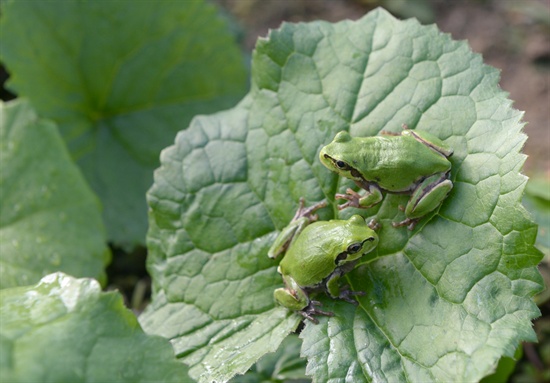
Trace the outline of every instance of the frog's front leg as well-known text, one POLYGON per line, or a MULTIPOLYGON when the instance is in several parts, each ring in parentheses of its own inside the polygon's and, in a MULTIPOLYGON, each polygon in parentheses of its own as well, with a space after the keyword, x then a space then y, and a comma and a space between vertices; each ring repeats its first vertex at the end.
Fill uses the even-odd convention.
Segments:
POLYGON ((305 200, 302 196, 299 201, 299 207, 294 216, 291 222, 303 218, 307 218, 309 222, 316 221, 318 218, 317 214, 314 214, 315 211, 322 208, 327 206, 327 201, 322 201, 317 203, 305 209, 305 200))
POLYGON ((333 316, 333 313, 317 309, 316 306, 320 306, 322 303, 310 299, 308 293, 298 285, 292 277, 288 276, 283 276, 283 280, 285 284, 285 288, 279 288, 274 291, 274 297, 277 302, 283 306, 289 309, 297 312, 317 325, 318 321, 313 315, 318 315, 333 316))
POLYGON ((339 281, 342 275, 346 273, 355 267, 355 263, 344 266, 345 269, 338 269, 326 280, 325 287, 328 295, 335 299, 340 299, 352 304, 356 305, 359 303, 351 296, 358 295, 365 295, 365 292, 361 291, 353 291, 346 287, 341 289, 339 285, 339 281))
POLYGON ((416 187, 407 204, 404 210, 406 219, 400 222, 391 223, 394 227, 407 226, 409 230, 413 230, 417 222, 424 216, 437 208, 443 201, 454 185, 452 183, 448 178, 448 173, 436 174, 427 178, 416 187))
POLYGON ((349 201, 345 203, 338 206, 338 209, 341 210, 350 207, 361 208, 366 209, 371 207, 377 204, 382 201, 383 197, 382 193, 379 187, 375 185, 371 184, 365 184, 367 185, 360 184, 359 187, 365 188, 365 193, 362 195, 349 188, 346 191, 347 194, 336 194, 335 197, 337 199, 344 199, 349 201))

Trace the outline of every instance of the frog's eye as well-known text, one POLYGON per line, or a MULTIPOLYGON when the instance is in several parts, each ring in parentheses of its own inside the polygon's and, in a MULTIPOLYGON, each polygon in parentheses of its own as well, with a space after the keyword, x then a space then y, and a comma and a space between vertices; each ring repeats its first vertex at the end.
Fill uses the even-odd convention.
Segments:
POLYGON ((356 253, 361 250, 362 246, 362 244, 360 243, 355 243, 348 246, 347 251, 348 254, 352 254, 356 253))
POLYGON ((334 162, 338 168, 342 170, 347 170, 349 167, 344 161, 338 160, 334 162))

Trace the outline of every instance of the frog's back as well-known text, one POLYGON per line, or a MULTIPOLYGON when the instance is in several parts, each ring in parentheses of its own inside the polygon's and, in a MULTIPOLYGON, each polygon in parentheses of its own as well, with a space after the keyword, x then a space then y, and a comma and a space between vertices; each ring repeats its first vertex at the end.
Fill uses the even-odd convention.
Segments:
POLYGON ((293 277, 300 286, 310 286, 319 283, 333 272, 335 267, 334 260, 336 256, 342 251, 338 246, 345 246, 345 235, 342 231, 342 224, 337 221, 323 221, 313 223, 304 229, 291 248, 289 249, 280 263, 280 266, 283 274, 293 275, 293 277))
POLYGON ((360 150, 360 156, 364 162, 361 166, 366 180, 377 184, 385 190, 396 192, 407 191, 417 182, 421 179, 434 174, 448 171, 451 165, 447 158, 410 136, 378 136, 365 138, 357 138, 360 150))

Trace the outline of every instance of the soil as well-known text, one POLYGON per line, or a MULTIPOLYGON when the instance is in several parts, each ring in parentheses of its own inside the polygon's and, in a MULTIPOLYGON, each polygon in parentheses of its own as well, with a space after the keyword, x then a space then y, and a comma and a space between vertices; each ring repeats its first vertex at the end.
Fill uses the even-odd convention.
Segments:
POLYGON ((243 36, 242 42, 245 50, 252 51, 258 37, 267 35, 269 29, 277 29, 283 21, 296 22, 322 19, 333 22, 345 19, 357 19, 377 6, 385 7, 400 19, 416 15, 422 16, 423 23, 436 23, 440 30, 451 34, 455 40, 468 40, 473 51, 483 54, 484 62, 501 70, 501 88, 509 93, 509 98, 514 101, 514 107, 525 112, 524 119, 527 123, 524 130, 529 137, 523 150, 528 156, 524 169, 526 174, 545 174, 550 180, 550 0, 480 0, 474 1, 410 0, 406 3, 401 0, 215 0, 236 19, 242 30, 243 36))

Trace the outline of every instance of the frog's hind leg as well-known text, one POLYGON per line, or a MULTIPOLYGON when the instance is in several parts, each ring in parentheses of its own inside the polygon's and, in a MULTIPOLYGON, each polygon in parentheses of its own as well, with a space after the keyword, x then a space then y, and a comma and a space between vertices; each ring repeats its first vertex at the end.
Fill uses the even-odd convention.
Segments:
MULTIPOLYGON (((297 282, 291 277, 283 275, 284 288, 279 288, 274 291, 274 297, 277 302, 288 309, 296 311, 300 311, 306 308, 310 305, 310 300, 307 292, 299 286, 297 282)), ((281 273, 280 267, 279 265, 278 272, 281 273)))
POLYGON ((274 291, 275 300, 280 304, 288 309, 295 311, 299 314, 316 324, 319 322, 314 316, 316 315, 334 316, 334 313, 318 309, 317 306, 322 306, 321 302, 309 299, 308 295, 300 288, 294 290, 287 288, 279 288, 274 291))
POLYGON ((447 196, 453 186, 452 182, 448 178, 448 174, 437 174, 427 178, 421 183, 417 187, 411 196, 405 208, 405 213, 406 219, 400 222, 392 223, 393 227, 408 226, 409 230, 413 230, 417 222, 423 217, 437 208, 447 196))
POLYGON ((412 130, 408 130, 404 133, 411 136, 419 142, 425 145, 441 155, 448 158, 448 157, 452 156, 453 152, 452 148, 437 137, 433 135, 426 132, 416 131, 412 130))
POLYGON ((304 209, 305 202, 303 198, 300 198, 299 207, 295 215, 290 224, 281 231, 274 241, 267 254, 270 258, 275 259, 281 254, 285 253, 293 241, 303 230, 306 227, 312 222, 316 221, 319 217, 313 212, 327 205, 326 200, 304 209))
POLYGON ((309 303, 309 299, 306 294, 305 296, 301 289, 295 290, 290 289, 288 288, 279 288, 274 291, 274 297, 277 302, 283 306, 291 310, 298 311, 305 309, 309 303))

